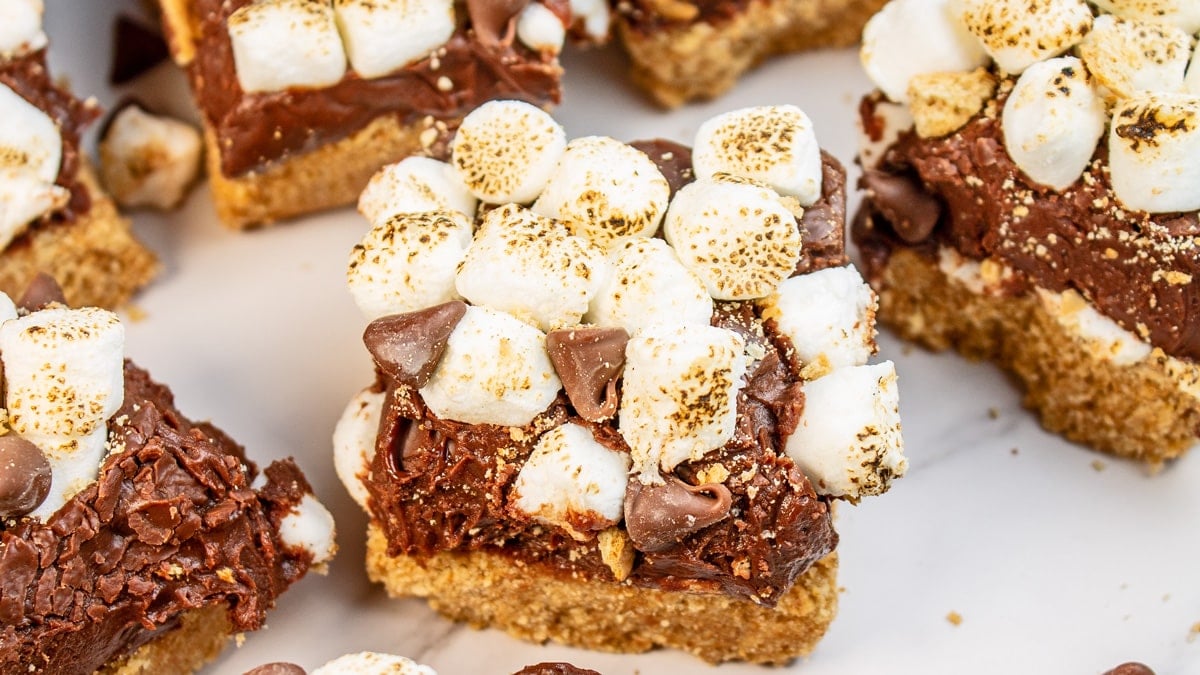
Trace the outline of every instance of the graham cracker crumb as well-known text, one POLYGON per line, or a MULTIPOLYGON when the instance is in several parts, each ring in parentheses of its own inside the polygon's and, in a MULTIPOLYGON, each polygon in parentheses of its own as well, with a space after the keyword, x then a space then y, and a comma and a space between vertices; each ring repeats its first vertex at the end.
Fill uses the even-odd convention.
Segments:
POLYGON ((984 67, 968 73, 942 72, 918 75, 911 79, 908 91, 911 100, 910 110, 914 119, 916 131, 922 138, 932 138, 947 135, 963 127, 982 109, 986 101, 992 98, 996 89, 996 80, 984 67))
POLYGON ((955 611, 950 611, 946 616, 946 620, 954 626, 958 626, 962 624, 963 619, 961 615, 955 611))
POLYGON ((1106 463, 1100 460, 1093 460, 1091 463, 1091 467, 1098 472, 1104 471, 1107 467, 1106 463))

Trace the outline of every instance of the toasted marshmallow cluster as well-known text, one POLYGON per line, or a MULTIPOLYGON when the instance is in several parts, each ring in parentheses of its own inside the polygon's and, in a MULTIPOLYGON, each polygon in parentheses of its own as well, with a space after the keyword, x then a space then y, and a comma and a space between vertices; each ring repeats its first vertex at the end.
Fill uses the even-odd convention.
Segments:
POLYGON ((589 323, 604 326, 621 326, 631 335, 652 324, 666 321, 683 324, 707 325, 711 320, 714 304, 702 281, 681 263, 673 248, 661 238, 633 238, 609 253, 613 268, 592 301, 586 318, 589 323))
POLYGON ((456 211, 471 219, 476 211, 478 201, 465 187, 449 164, 432 158, 411 155, 397 163, 386 166, 373 176, 359 198, 357 205, 358 211, 374 226, 400 214, 433 211, 456 211))
POLYGON ((130 207, 147 206, 168 210, 178 205, 198 175, 202 145, 200 133, 192 126, 173 118, 151 114, 134 105, 129 105, 116 114, 99 146, 102 178, 106 187, 119 204, 130 207))
MULTIPOLYGON (((1004 108, 1002 127, 1006 148, 1014 163, 1034 182, 1062 191, 1075 183, 1089 167, 1108 128, 1108 149, 1115 196, 1128 208, 1153 213, 1200 210, 1200 153, 1193 151, 1200 136, 1200 68, 1196 54, 1200 5, 1190 0, 1097 0, 1092 6, 1082 0, 894 0, 869 21, 863 36, 862 62, 877 87, 894 102, 906 104, 946 73, 968 72, 991 61, 1000 75, 1017 77, 1004 108)), ((957 128, 917 125, 918 132, 950 133, 957 128)), ((962 115, 959 126, 971 119, 962 115)))
POLYGON ((62 140, 58 127, 52 118, 8 87, 0 83, 0 118, 5 122, 0 127, 0 247, 6 246, 32 221, 64 207, 71 196, 66 189, 55 184, 62 160, 62 140))
POLYGON ((10 58, 23 55, 43 48, 47 43, 47 37, 42 28, 42 21, 44 10, 43 0, 7 0, 0 4, 0 57, 10 58))
POLYGON ((311 675, 438 675, 434 669, 403 657, 371 652, 362 652, 343 656, 327 663, 313 671, 311 675))

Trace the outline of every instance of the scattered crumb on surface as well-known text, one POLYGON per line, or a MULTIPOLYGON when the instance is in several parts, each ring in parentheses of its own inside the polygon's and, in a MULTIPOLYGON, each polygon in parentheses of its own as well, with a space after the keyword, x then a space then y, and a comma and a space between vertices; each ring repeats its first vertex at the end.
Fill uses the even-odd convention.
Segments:
POLYGON ((901 353, 905 356, 911 355, 914 351, 914 347, 909 343, 905 343, 901 349, 901 353))
POLYGON ((131 323, 138 323, 148 318, 148 313, 137 305, 129 304, 124 307, 124 312, 131 323))
POLYGON ((1095 471, 1099 472, 1103 471, 1107 468, 1107 464, 1099 459, 1091 461, 1091 466, 1095 471))
POLYGON ((946 616, 946 620, 951 624, 955 626, 961 625, 963 618, 958 612, 954 611, 950 611, 946 616))
POLYGON ((999 410, 994 407, 989 407, 987 412, 989 419, 995 420, 999 418, 1000 414, 999 410))
POLYGON ((1200 635, 1200 621, 1198 621, 1192 625, 1189 631, 1189 634, 1187 638, 1187 642, 1190 643, 1194 642, 1200 635))
POLYGON ((239 632, 234 637, 236 645, 239 649, 243 645, 246 639, 245 633, 239 632))
POLYGON ((1011 448, 1010 453, 1013 456, 1017 456, 1019 453, 1019 448, 1015 447, 1011 448))

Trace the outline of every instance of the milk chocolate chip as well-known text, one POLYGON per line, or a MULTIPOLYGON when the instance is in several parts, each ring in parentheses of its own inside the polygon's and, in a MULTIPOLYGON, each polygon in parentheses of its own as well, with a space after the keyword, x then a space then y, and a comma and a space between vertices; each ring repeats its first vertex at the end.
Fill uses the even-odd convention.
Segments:
POLYGON ((276 662, 262 665, 245 672, 244 675, 306 675, 305 669, 295 664, 284 662, 276 662))
POLYGON ((636 478, 629 480, 624 505, 626 529, 636 548, 645 552, 656 552, 672 547, 688 535, 723 519, 729 515, 732 499, 729 489, 721 484, 714 483, 692 486, 673 476, 666 476, 663 485, 646 485, 636 478))
POLYGON ((552 331, 547 335, 546 344, 548 355, 570 401, 580 416, 589 421, 600 422, 611 418, 618 409, 617 383, 623 369, 625 348, 629 338, 628 333, 622 328, 586 326, 552 331))
POLYGON ((476 36, 480 43, 486 46, 511 45, 515 31, 516 18, 530 2, 530 0, 467 0, 468 11, 476 36))
POLYGON ((53 303, 67 305, 64 293, 54 277, 44 272, 39 272, 30 282, 25 289, 19 300, 16 304, 20 307, 31 312, 40 310, 53 303))
POLYGON ((871 193, 873 204, 892 225, 897 235, 906 242, 912 244, 921 243, 929 237, 940 218, 942 207, 938 199, 927 193, 913 177, 867 169, 862 176, 861 186, 871 193))
POLYGON ((1136 662, 1128 662, 1118 666, 1111 670, 1107 671, 1104 675, 1155 675, 1154 671, 1146 665, 1136 662))
POLYGON ((446 348, 449 336, 465 314, 467 305, 460 301, 453 301, 414 312, 387 316, 371 321, 364 333, 364 342, 380 369, 388 376, 401 383, 416 387, 420 387, 427 383, 435 370, 446 348))
POLYGON ((47 497, 51 484, 51 466, 40 449, 32 443, 15 435, 0 436, 0 518, 15 518, 23 516, 37 508, 47 497))

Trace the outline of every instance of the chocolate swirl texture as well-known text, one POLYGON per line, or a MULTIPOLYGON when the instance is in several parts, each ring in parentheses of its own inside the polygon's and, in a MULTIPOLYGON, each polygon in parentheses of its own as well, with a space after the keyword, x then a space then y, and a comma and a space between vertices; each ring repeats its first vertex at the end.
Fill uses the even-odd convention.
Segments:
POLYGON ((266 484, 256 491, 250 487, 254 469, 248 468, 241 448, 213 426, 189 422, 175 408, 169 391, 127 360, 125 367, 125 401, 109 425, 112 441, 125 449, 106 458, 97 481, 74 497, 48 521, 8 521, 0 532, 0 673, 90 674, 177 626, 183 613, 203 607, 228 605, 228 619, 236 632, 258 629, 278 594, 307 572, 312 554, 283 547, 278 536, 279 522, 312 490, 291 460, 274 463, 265 470, 266 484))

